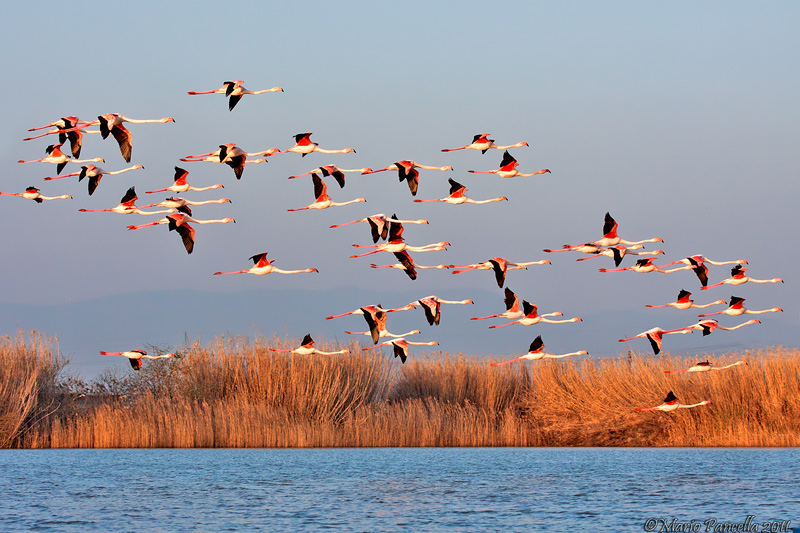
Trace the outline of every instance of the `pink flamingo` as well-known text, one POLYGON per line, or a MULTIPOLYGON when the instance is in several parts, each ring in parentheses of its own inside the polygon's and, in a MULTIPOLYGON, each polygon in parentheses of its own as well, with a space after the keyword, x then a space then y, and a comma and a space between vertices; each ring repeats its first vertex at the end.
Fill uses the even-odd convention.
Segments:
POLYGON ((248 157, 269 156, 280 151, 276 148, 255 152, 246 152, 235 145, 235 143, 226 143, 219 146, 218 150, 204 154, 193 156, 186 156, 179 161, 191 162, 202 161, 218 163, 224 163, 233 169, 237 179, 241 179, 246 163, 258 164, 269 161, 264 157, 256 159, 247 159, 248 157))
POLYGON ((53 134, 59 134, 59 143, 63 144, 69 139, 72 156, 79 159, 82 146, 83 134, 86 133, 97 134, 102 133, 98 130, 84 130, 91 123, 79 120, 76 116, 67 116, 53 122, 45 126, 30 129, 27 131, 35 131, 49 127, 55 127, 55 129, 30 137, 23 139, 23 141, 27 141, 53 134))
POLYGON ((459 305, 474 304, 473 300, 469 299, 454 301, 442 299, 435 295, 431 295, 417 300, 408 305, 420 305, 424 312, 429 325, 437 325, 440 323, 441 309, 441 304, 452 304, 459 305))
POLYGON ((355 148, 347 148, 335 150, 330 150, 319 148, 318 144, 309 140, 312 133, 308 132, 306 133, 301 133, 294 136, 296 144, 292 148, 279 152, 281 154, 290 152, 299 153, 304 157, 311 152, 317 152, 329 154, 338 153, 355 153, 355 148))
POLYGON ((147 211, 141 211, 142 208, 152 207, 158 204, 151 204, 139 207, 135 206, 135 203, 138 198, 134 187, 130 187, 122 198, 117 206, 111 208, 95 210, 87 209, 79 209, 79 212, 112 212, 120 214, 134 214, 149 215, 167 213, 171 212, 170 210, 146 212, 147 211))
POLYGON ((691 408, 704 405, 707 405, 711 403, 709 400, 705 400, 698 403, 687 405, 681 404, 674 395, 672 391, 669 391, 662 404, 651 408, 635 408, 635 411, 639 412, 648 411, 657 411, 670 412, 682 408, 691 408))
POLYGON ((457 274, 473 270, 493 270, 494 272, 498 287, 502 288, 505 280, 507 270, 523 269, 527 269, 527 266, 536 265, 551 264, 549 260, 544 260, 520 263, 509 261, 503 258, 495 257, 485 262, 474 264, 459 266, 450 264, 449 268, 454 269, 452 273, 457 274))
POLYGON ((205 162, 222 163, 230 160, 232 156, 243 155, 247 157, 270 156, 281 151, 277 148, 271 148, 266 150, 254 152, 246 152, 235 145, 235 143, 226 143, 219 146, 218 150, 202 154, 186 156, 179 161, 194 162, 200 161, 205 162))
MULTIPOLYGON (((572 245, 564 245, 562 251, 585 251, 584 248, 588 246, 607 247, 619 244, 632 245, 637 245, 649 243, 659 242, 663 243, 663 239, 659 237, 638 241, 628 241, 619 237, 617 232, 618 225, 614 218, 607 212, 605 215, 603 230, 603 238, 588 244, 572 245)), ((591 251, 586 253, 595 253, 591 251)))
POLYGON ((183 212, 191 216, 192 216, 190 205, 203 205, 212 204, 231 203, 230 198, 223 198, 214 200, 198 201, 193 201, 180 197, 169 197, 164 201, 150 205, 170 208, 171 210, 183 212))
POLYGON ((249 269, 230 272, 215 272, 214 275, 218 275, 239 274, 246 273, 258 275, 264 275, 272 273, 289 274, 320 272, 315 268, 308 268, 300 270, 282 270, 272 266, 273 260, 267 260, 266 257, 268 253, 264 252, 255 255, 250 258, 254 263, 254 266, 249 269))
POLYGON ((386 240, 389 229, 389 223, 394 222, 398 223, 421 224, 429 224, 428 220, 423 219, 413 220, 399 220, 394 213, 392 217, 388 217, 383 213, 341 224, 331 225, 330 228, 336 228, 358 223, 365 222, 369 224, 371 231, 373 243, 377 243, 381 239, 386 240))
POLYGON ((692 366, 681 370, 665 370, 664 373, 697 372, 707 372, 713 370, 722 370, 741 365, 747 365, 747 362, 740 360, 731 364, 720 367, 716 367, 711 363, 709 361, 699 362, 692 366))
POLYGON ((361 257, 375 253, 384 252, 396 253, 405 251, 422 252, 446 250, 446 246, 451 244, 445 241, 421 246, 411 246, 406 244, 402 235, 404 229, 401 222, 391 222, 388 239, 387 243, 368 245, 363 245, 353 244, 352 247, 363 248, 375 248, 374 250, 361 254, 351 255, 350 258, 354 258, 361 257))
POLYGON ((333 319, 349 315, 363 315, 367 314, 374 315, 379 312, 387 313, 414 309, 416 305, 408 304, 399 308, 385 309, 378 305, 370 305, 362 307, 352 311, 336 315, 326 317, 327 320, 333 319))
POLYGON ((658 354, 662 348, 662 341, 663 335, 670 334, 684 334, 691 333, 692 328, 686 327, 670 330, 664 330, 659 327, 656 327, 628 338, 619 339, 619 342, 629 341, 638 338, 647 338, 649 341, 655 354, 658 354))
POLYGON ((564 314, 560 312, 555 312, 538 315, 538 306, 535 305, 523 300, 523 317, 517 320, 505 324, 489 326, 489 329, 493 329, 518 324, 525 326, 534 325, 542 322, 547 323, 552 323, 556 324, 561 323, 570 323, 582 321, 582 318, 578 317, 562 320, 551 320, 545 317, 556 316, 561 316, 564 314))
POLYGON ((279 87, 255 91, 250 91, 242 86, 243 80, 224 81, 222 88, 208 91, 189 91, 188 95, 213 94, 223 94, 229 97, 228 105, 230 112, 235 107, 243 95, 254 95, 275 92, 284 92, 283 88, 279 87))
POLYGON ((370 307, 362 308, 364 317, 369 327, 369 331, 363 332, 355 332, 345 331, 346 334, 359 335, 370 335, 374 344, 377 344, 379 339, 385 337, 391 337, 398 338, 421 333, 419 330, 412 330, 403 334, 393 334, 387 331, 385 324, 387 319, 387 314, 383 311, 374 309, 370 307))
POLYGON ((46 181, 65 178, 75 176, 79 177, 78 182, 82 181, 84 178, 88 178, 88 192, 90 196, 94 193, 100 181, 104 175, 115 175, 134 170, 140 169, 144 169, 143 165, 134 165, 130 167, 116 171, 107 171, 93 164, 82 166, 80 172, 71 173, 61 176, 57 176, 45 177, 44 180, 46 181))
POLYGON ((349 348, 331 352, 325 352, 314 348, 314 341, 310 335, 311 334, 306 334, 302 340, 300 347, 292 350, 283 349, 279 349, 268 347, 269 350, 275 352, 287 352, 292 354, 305 355, 332 355, 349 353, 349 348))
POLYGON ((146 191, 147 194, 168 191, 183 193, 190 190, 197 191, 201 191, 225 187, 221 184, 216 184, 211 186, 199 188, 194 187, 188 184, 187 178, 188 174, 187 170, 175 166, 174 182, 171 186, 164 188, 151 191, 146 191))
POLYGON ((504 288, 504 303, 506 308, 505 312, 498 314, 494 314, 482 317, 473 317, 469 320, 479 320, 493 318, 506 318, 513 320, 524 317, 524 313, 520 306, 520 299, 508 288, 504 288))
POLYGON ((99 351, 100 355, 109 356, 123 356, 128 358, 131 365, 134 370, 140 370, 142 365, 142 358, 153 359, 161 359, 179 357, 179 354, 175 353, 169 353, 155 356, 146 354, 148 353, 143 350, 130 350, 132 351, 118 352, 111 352, 99 351))
POLYGON ((311 204, 305 207, 288 209, 287 211, 299 211, 309 209, 325 209, 332 206, 342 206, 354 203, 362 202, 366 202, 366 198, 358 198, 344 202, 334 202, 327 194, 327 187, 325 184, 317 174, 312 174, 312 179, 314 186, 315 201, 311 204))
POLYGON ((733 296, 731 296, 729 306, 727 309, 713 313, 703 314, 698 315, 698 317, 706 317, 721 314, 725 314, 731 316, 740 316, 744 314, 760 314, 776 312, 783 312, 783 309, 778 307, 755 311, 747 309, 743 305, 745 300, 744 298, 733 296))
POLYGON ((39 189, 29 185, 23 193, 14 193, 0 192, 0 195, 18 196, 24 198, 31 199, 38 203, 41 203, 45 200, 68 199, 72 199, 72 195, 64 195, 49 197, 40 195, 39 189))
POLYGON ((205 224, 210 223, 226 223, 235 222, 234 218, 229 218, 210 220, 197 220, 184 213, 174 213, 152 222, 140 225, 128 225, 127 230, 134 230, 167 223, 169 231, 176 230, 181 237, 187 253, 191 254, 193 250, 195 230, 188 224, 191 223, 205 224))
POLYGON ((657 250, 640 252, 630 251, 642 247, 642 245, 635 245, 628 248, 623 245, 618 245, 599 250, 591 256, 577 259, 577 261, 584 261, 593 258, 604 256, 613 258, 614 262, 617 267, 621 264, 623 258, 627 255, 635 255, 637 256, 650 255, 654 256, 666 253, 662 250, 657 250))
POLYGON ((124 122, 140 124, 141 123, 158 123, 175 122, 172 117, 166 117, 159 119, 132 119, 123 115, 115 113, 108 113, 103 115, 99 115, 97 121, 90 124, 99 124, 102 138, 106 139, 110 133, 119 144, 120 151, 126 162, 130 162, 132 147, 132 135, 123 125, 124 122))
POLYGON ((584 350, 562 354, 551 354, 544 351, 545 347, 540 334, 539 334, 530 345, 528 353, 510 360, 501 362, 494 362, 489 366, 499 366, 515 362, 521 360, 531 360, 554 359, 567 357, 577 355, 588 355, 588 351, 584 350))
POLYGON ((612 269, 600 268, 598 272, 612 272, 631 271, 641 273, 657 272, 662 273, 668 273, 674 270, 662 270, 654 264, 654 258, 646 258, 644 259, 639 259, 634 266, 612 269))
POLYGON ((384 265, 374 264, 370 264, 370 268, 394 268, 404 271, 410 279, 415 280, 417 276, 416 269, 442 269, 449 268, 449 265, 439 264, 441 265, 420 265, 414 262, 410 255, 405 249, 399 252, 393 252, 395 256, 400 262, 399 263, 384 265))
POLYGON ((344 188, 345 182, 345 173, 359 172, 363 175, 372 172, 372 169, 367 167, 358 169, 344 169, 340 168, 335 165, 326 165, 305 173, 289 177, 288 179, 294 179, 314 173, 320 173, 325 177, 330 176, 334 178, 341 188, 344 188))
POLYGON ((706 308, 714 305, 725 304, 725 300, 719 300, 706 304, 694 304, 693 300, 690 299, 691 293, 681 289, 675 302, 659 305, 644 305, 649 308, 668 307, 673 307, 677 309, 702 308, 706 308))
POLYGON ((57 166, 57 174, 59 174, 68 163, 83 163, 104 162, 104 158, 80 159, 72 159, 62 153, 61 148, 62 144, 55 144, 47 147, 45 151, 48 155, 44 158, 33 160, 18 160, 18 163, 23 163, 42 162, 56 164, 57 166))
POLYGON ((784 283, 783 279, 779 278, 767 279, 755 279, 745 275, 747 268, 741 265, 737 265, 731 269, 731 277, 713 285, 705 286, 700 290, 705 290, 714 287, 726 284, 733 285, 740 285, 747 282, 760 283, 784 283))
POLYGON ((496 174, 504 178, 521 177, 529 177, 540 174, 546 173, 550 173, 550 169, 543 169, 530 173, 521 173, 517 171, 518 161, 507 151, 505 151, 499 169, 490 171, 483 171, 467 170, 470 173, 496 174))
POLYGON ((511 145, 503 146, 494 145, 494 140, 487 137, 491 134, 487 133, 478 134, 473 137, 472 143, 461 147, 441 150, 443 152, 448 152, 466 149, 480 150, 484 154, 490 149, 499 149, 504 150, 518 147, 529 146, 527 142, 519 142, 511 145))
POLYGON ((759 324, 762 322, 757 319, 753 319, 732 327, 725 327, 720 325, 717 320, 709 318, 704 318, 697 323, 686 327, 690 329, 702 331, 702 335, 705 336, 709 335, 717 329, 732 331, 748 325, 759 324))
POLYGON ((403 338, 397 338, 376 345, 372 347, 362 348, 362 351, 378 348, 391 345, 393 348, 394 357, 399 357, 403 365, 406 362, 409 351, 409 345, 425 345, 430 346, 440 344, 436 341, 420 342, 409 341, 403 338))
POLYGON ((364 172, 367 174, 393 170, 398 171, 399 181, 405 180, 409 187, 412 196, 416 195, 419 184, 419 173, 417 169, 425 169, 445 171, 453 171, 453 166, 444 166, 442 167, 423 165, 411 160, 402 160, 380 169, 364 172))
POLYGON ((714 261, 709 259, 702 255, 698 254, 665 264, 660 268, 680 263, 687 265, 683 269, 692 269, 695 263, 699 263, 701 264, 706 263, 718 266, 732 264, 748 264, 748 261, 743 259, 727 261, 714 261))
POLYGON ((449 196, 445 198, 424 200, 420 199, 414 199, 413 201, 418 203, 429 202, 443 202, 454 205, 458 205, 466 203, 477 204, 484 204, 499 201, 508 200, 508 197, 499 197, 483 200, 474 200, 466 196, 465 193, 468 189, 464 186, 451 178, 449 178, 450 187, 449 196))

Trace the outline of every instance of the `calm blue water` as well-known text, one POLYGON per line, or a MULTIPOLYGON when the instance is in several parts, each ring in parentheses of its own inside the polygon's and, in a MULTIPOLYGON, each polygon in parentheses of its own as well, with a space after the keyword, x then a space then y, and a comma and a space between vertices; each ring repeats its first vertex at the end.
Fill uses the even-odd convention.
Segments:
POLYGON ((755 514, 754 525, 769 520, 791 520, 796 532, 800 529, 800 449, 578 449, 573 448, 383 449, 251 450, 247 449, 201 450, 148 449, 144 450, 13 450, 0 452, 0 531, 44 530, 63 531, 225 531, 246 530, 291 531, 337 530, 352 531, 643 531, 647 519, 741 522, 755 514))

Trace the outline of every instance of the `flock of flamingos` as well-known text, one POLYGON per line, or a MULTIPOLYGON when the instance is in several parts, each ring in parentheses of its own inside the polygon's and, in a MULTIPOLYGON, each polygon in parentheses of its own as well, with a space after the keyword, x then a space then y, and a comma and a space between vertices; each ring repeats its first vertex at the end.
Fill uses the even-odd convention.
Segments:
MULTIPOLYGON (((349 257, 354 258, 385 252, 392 253, 398 262, 391 264, 371 264, 371 268, 396 268, 415 280, 419 269, 450 269, 453 274, 476 270, 492 270, 498 286, 504 290, 505 311, 471 320, 506 318, 509 322, 489 327, 579 322, 581 317, 557 320, 549 317, 562 316, 561 312, 539 313, 536 305, 518 298, 505 284, 506 271, 551 263, 549 260, 515 262, 497 257, 469 265, 420 265, 409 254, 444 250, 450 243, 441 242, 419 246, 408 245, 403 236, 404 224, 427 224, 427 220, 401 220, 395 215, 376 214, 330 227, 335 228, 361 223, 369 225, 372 244, 352 246, 372 249, 349 257)), ((546 253, 567 252, 589 254, 580 261, 604 256, 612 260, 617 268, 599 268, 600 272, 671 273, 690 269, 697 275, 702 291, 724 285, 737 286, 746 283, 783 283, 782 279, 755 279, 747 276, 746 260, 713 261, 699 254, 657 266, 656 258, 663 250, 643 251, 644 244, 664 241, 659 237, 629 242, 617 236, 617 222, 606 212, 602 238, 555 249, 544 249, 546 253), (709 265, 729 265, 733 265, 729 278, 708 286, 709 265), (619 267, 626 255, 643 256, 633 266, 619 267)), ((46 147, 46 157, 18 163, 44 162, 56 165, 57 175, 45 177, 45 181, 77 176, 79 182, 87 177, 88 195, 94 194, 104 175, 113 175, 144 168, 140 164, 113 171, 104 170, 94 163, 105 163, 103 158, 80 159, 84 134, 100 134, 103 140, 111 136, 117 141, 123 159, 130 164, 132 149, 132 134, 123 124, 160 123, 174 122, 173 118, 139 120, 109 112, 88 122, 69 115, 28 131, 47 130, 24 141, 57 134, 59 142, 46 147), (80 171, 60 175, 69 163, 81 163, 80 171), (68 142, 70 155, 64 154, 68 142)), ((130 187, 117 206, 104 209, 78 211, 165 216, 144 224, 127 226, 130 231, 163 224, 180 236, 187 253, 192 254, 195 241, 195 224, 236 222, 233 218, 197 219, 192 217, 192 207, 213 203, 230 203, 230 198, 196 201, 177 196, 138 207, 135 187, 130 187)), ((385 309, 376 305, 367 305, 348 312, 326 317, 332 319, 350 315, 362 315, 368 326, 368 331, 345 333, 370 336, 374 345, 363 350, 391 346, 395 356, 405 363, 411 345, 438 345, 437 341, 417 342, 404 338, 421 332, 414 330, 401 334, 390 333, 386 328, 387 314, 421 307, 430 326, 439 324, 442 304, 471 304, 472 300, 450 301, 429 295, 399 308, 385 309)), ((406 181, 413 198, 418 192, 420 170, 452 171, 453 167, 427 166, 412 160, 402 160, 376 170, 370 168, 346 169, 330 164, 288 178, 295 179, 310 175, 314 190, 314 203, 288 211, 326 208, 364 202, 364 197, 336 203, 328 196, 325 178, 333 178, 340 188, 345 188, 345 173, 368 174, 389 171, 397 171, 400 182, 406 181)), ((675 301, 646 307, 671 307, 682 310, 727 305, 724 310, 699 315, 698 323, 670 330, 655 327, 619 342, 646 337, 656 355, 661 351, 664 334, 687 334, 697 329, 707 335, 718 329, 730 331, 761 321, 754 319, 729 327, 721 326, 712 316, 723 314, 733 316, 779 312, 781 308, 751 310, 744 307, 744 298, 736 297, 696 305, 687 290, 681 290, 675 301)), ((299 153, 304 157, 313 152, 332 154, 356 152, 353 148, 325 149, 311 141, 311 133, 295 134, 295 145, 287 150, 272 149, 247 153, 232 143, 222 144, 215 151, 181 158, 182 162, 208 162, 225 164, 232 168, 237 179, 241 179, 246 165, 266 162, 268 157, 288 153, 299 153)), ((441 149, 445 152, 471 149, 485 153, 492 149, 503 150, 502 162, 497 170, 469 170, 468 173, 492 173, 504 178, 528 177, 549 173, 548 168, 524 174, 517 170, 518 162, 507 150, 529 146, 525 141, 500 147, 486 134, 478 134, 465 146, 441 149)), ((215 272, 214 275, 250 274, 263 275, 272 273, 289 274, 319 272, 316 268, 285 270, 275 267, 265 251, 251 256, 252 268, 228 272, 215 272)), ((244 89, 241 80, 225 81, 222 88, 188 94, 221 94, 227 96, 229 111, 233 110, 243 96, 284 91, 280 86, 254 92, 244 89)), ((467 203, 482 204, 508 200, 504 197, 476 200, 466 196, 466 187, 451 178, 449 196, 436 199, 413 199, 414 202, 443 202, 456 205, 467 203)), ((560 354, 547 353, 540 335, 530 345, 528 352, 508 361, 491 363, 496 366, 523 360, 551 359, 588 354, 586 350, 560 354)), ((188 184, 188 171, 176 166, 172 185, 146 193, 172 192, 178 194, 222 188, 222 183, 200 188, 188 184)), ((178 354, 149 355, 141 349, 121 352, 100 351, 100 355, 127 356, 134 370, 140 370, 143 359, 171 358, 178 354)), ((669 411, 709 404, 708 400, 693 404, 681 404, 670 390, 661 405, 636 411, 669 411)), ((41 203, 46 200, 71 199, 71 195, 45 196, 33 185, 22 192, 0 192, 4 195, 17 196, 41 203)), ((292 350, 268 349, 302 355, 347 353, 347 349, 331 352, 317 350, 309 333, 302 339, 300 347, 292 350)), ((664 372, 704 372, 747 364, 742 360, 720 368, 705 360, 688 368, 664 372)))

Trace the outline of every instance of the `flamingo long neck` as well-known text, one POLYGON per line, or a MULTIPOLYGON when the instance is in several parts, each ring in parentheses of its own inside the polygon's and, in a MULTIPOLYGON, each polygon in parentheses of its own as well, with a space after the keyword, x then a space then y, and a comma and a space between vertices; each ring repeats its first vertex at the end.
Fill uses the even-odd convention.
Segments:
POLYGON ((367 201, 363 198, 358 198, 344 202, 331 202, 330 205, 333 206, 342 206, 354 203, 363 202, 367 201))
POLYGON ((719 367, 711 367, 716 370, 721 370, 744 364, 744 361, 738 361, 731 364, 725 366, 719 367))
POLYGON ((348 148, 335 150, 331 150, 320 148, 316 146, 313 151, 317 151, 323 153, 329 154, 340 153, 348 153, 353 151, 353 149, 348 148))

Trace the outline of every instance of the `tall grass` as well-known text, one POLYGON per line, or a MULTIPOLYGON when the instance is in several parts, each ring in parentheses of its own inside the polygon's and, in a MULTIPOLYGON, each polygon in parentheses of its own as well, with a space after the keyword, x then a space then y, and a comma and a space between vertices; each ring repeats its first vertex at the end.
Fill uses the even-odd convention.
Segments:
MULTIPOLYGON (((727 370, 700 374, 665 374, 662 370, 690 366, 695 360, 670 356, 524 362, 492 368, 486 358, 416 351, 404 366, 387 353, 361 352, 357 343, 348 344, 351 354, 332 356, 301 356, 272 352, 268 348, 293 348, 293 344, 277 338, 250 341, 237 337, 219 337, 209 344, 182 346, 180 359, 146 361, 141 371, 108 372, 79 391, 53 388, 49 398, 36 401, 59 406, 54 412, 32 418, 27 410, 27 430, 6 432, 6 442, 19 447, 288 447, 457 446, 800 446, 800 355, 796 349, 725 354, 714 362, 720 365, 743 357, 750 364, 727 370), (634 411, 634 407, 656 406, 671 389, 684 404, 710 399, 711 405, 668 413, 634 411)), ((22 413, 25 387, 5 396, 16 400, 5 412, 22 413)), ((328 352, 344 346, 321 343, 328 352)), ((16 347, 30 358, 38 351, 16 347)), ((0 359, 9 358, 9 350, 0 349, 0 359)))
POLYGON ((58 355, 57 339, 48 339, 35 332, 30 332, 26 342, 24 332, 19 332, 16 338, 6 336, 0 337, 0 448, 10 448, 26 429, 39 417, 47 416, 49 410, 55 410, 53 399, 56 394, 56 379, 66 362, 58 355))

